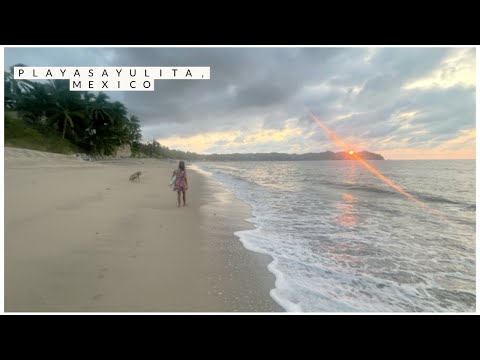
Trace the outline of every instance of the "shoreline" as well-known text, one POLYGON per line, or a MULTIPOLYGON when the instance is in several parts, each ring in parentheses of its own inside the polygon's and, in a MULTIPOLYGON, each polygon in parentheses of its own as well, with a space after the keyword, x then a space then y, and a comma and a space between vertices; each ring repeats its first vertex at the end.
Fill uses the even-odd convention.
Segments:
POLYGON ((203 214, 207 219, 205 223, 210 233, 222 232, 227 230, 227 236, 213 237, 214 241, 210 244, 223 254, 220 258, 225 260, 222 265, 225 270, 220 270, 218 262, 208 262, 217 266, 216 273, 224 273, 231 281, 219 286, 226 286, 227 290, 222 292, 227 303, 237 304, 238 308, 245 308, 249 311, 256 312, 255 307, 261 305, 262 312, 286 312, 269 294, 275 287, 276 276, 267 267, 274 261, 271 256, 246 248, 237 233, 243 231, 255 229, 255 225, 246 220, 252 217, 252 208, 246 203, 239 199, 226 187, 206 174, 202 174, 203 170, 193 170, 205 180, 201 183, 205 188, 203 192, 205 198, 202 207, 203 214), (245 289, 247 293, 242 293, 239 289, 245 289), (213 193, 215 200, 210 199, 213 193))
POLYGON ((35 152, 23 149, 5 148, 5 312, 281 312, 285 311, 268 294, 274 287, 275 278, 267 269, 269 257, 247 250, 233 233, 253 227, 244 220, 252 214, 248 206, 211 181, 204 175, 190 170, 186 209, 176 207, 176 196, 167 184, 175 164, 151 159, 126 159, 89 162, 70 156, 35 152), (128 175, 139 170, 144 172, 139 183, 128 182, 128 175))
POLYGON ((275 302, 275 306, 282 312, 303 312, 299 306, 286 300, 281 298, 274 290, 278 291, 277 284, 284 282, 284 276, 276 267, 277 260, 271 254, 260 248, 251 244, 245 237, 249 236, 241 233, 249 233, 258 229, 253 206, 248 203, 236 195, 234 191, 230 189, 220 181, 214 178, 213 174, 202 168, 201 164, 197 162, 193 164, 201 174, 209 179, 223 188, 226 193, 242 206, 246 208, 245 213, 239 217, 243 217, 245 227, 234 231, 235 238, 241 245, 243 249, 257 257, 259 266, 267 271, 271 275, 265 279, 265 284, 273 284, 270 288, 269 294, 271 299, 275 302))

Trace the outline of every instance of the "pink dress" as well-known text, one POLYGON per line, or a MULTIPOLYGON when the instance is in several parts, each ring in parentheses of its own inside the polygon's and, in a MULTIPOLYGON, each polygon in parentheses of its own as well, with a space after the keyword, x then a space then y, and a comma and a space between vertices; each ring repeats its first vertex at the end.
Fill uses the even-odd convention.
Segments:
POLYGON ((186 171, 178 169, 175 171, 176 177, 175 184, 173 190, 179 192, 177 191, 185 192, 186 190, 186 171))

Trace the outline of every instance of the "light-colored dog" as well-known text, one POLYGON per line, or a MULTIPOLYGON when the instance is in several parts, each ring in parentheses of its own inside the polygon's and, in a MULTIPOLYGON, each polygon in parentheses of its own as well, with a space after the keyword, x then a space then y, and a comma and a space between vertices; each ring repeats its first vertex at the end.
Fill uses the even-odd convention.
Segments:
POLYGON ((129 180, 132 181, 134 181, 136 178, 139 182, 140 180, 140 175, 143 173, 139 171, 134 173, 130 176, 129 180))

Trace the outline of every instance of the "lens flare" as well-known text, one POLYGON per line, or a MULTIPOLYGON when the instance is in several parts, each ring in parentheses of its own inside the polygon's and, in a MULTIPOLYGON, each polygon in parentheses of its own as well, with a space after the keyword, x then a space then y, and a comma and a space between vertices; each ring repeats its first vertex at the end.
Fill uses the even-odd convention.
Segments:
POLYGON ((382 174, 370 164, 365 161, 362 157, 352 150, 349 149, 353 148, 347 144, 337 136, 321 122, 319 118, 313 114, 309 109, 308 112, 309 114, 316 123, 326 132, 329 137, 333 140, 347 152, 355 159, 359 161, 363 166, 377 177, 391 187, 412 201, 425 208, 430 210, 426 204, 422 202, 389 179, 382 174))

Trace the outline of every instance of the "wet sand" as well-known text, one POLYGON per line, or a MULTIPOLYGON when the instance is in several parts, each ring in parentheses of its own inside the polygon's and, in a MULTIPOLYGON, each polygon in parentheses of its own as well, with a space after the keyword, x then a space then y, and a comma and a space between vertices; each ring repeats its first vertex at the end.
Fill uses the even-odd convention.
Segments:
POLYGON ((187 167, 190 188, 187 194, 187 207, 176 208, 176 194, 167 186, 176 163, 147 159, 130 159, 90 162, 71 156, 59 155, 5 147, 5 312, 260 312, 283 311, 269 296, 269 292, 274 286, 274 277, 266 268, 270 258, 245 249, 233 232, 252 227, 244 219, 250 217, 250 209, 226 190, 204 176, 187 167), (129 176, 136 171, 143 171, 140 182, 129 182, 129 176))

